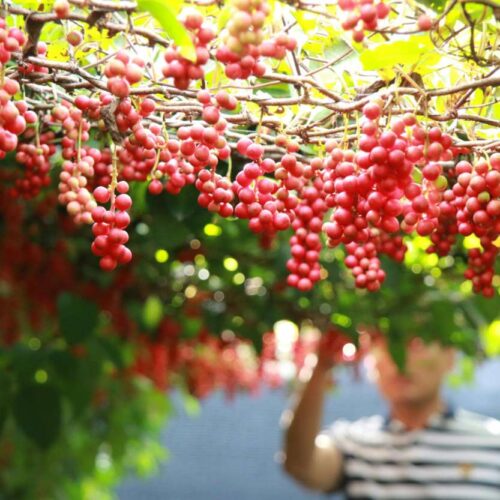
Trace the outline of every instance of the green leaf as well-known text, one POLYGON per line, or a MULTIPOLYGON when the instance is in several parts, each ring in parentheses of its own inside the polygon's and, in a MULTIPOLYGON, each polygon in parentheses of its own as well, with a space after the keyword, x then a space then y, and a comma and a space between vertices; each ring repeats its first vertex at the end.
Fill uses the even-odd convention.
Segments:
POLYGON ((382 43, 373 48, 365 50, 360 56, 360 60, 365 70, 380 70, 393 67, 402 63, 406 66, 411 66, 422 60, 425 55, 427 64, 434 64, 434 60, 432 56, 436 54, 432 43, 427 33, 423 35, 415 35, 410 37, 406 40, 382 43))
POLYGON ((0 435, 1 435, 5 421, 8 415, 11 404, 11 392, 10 381, 6 374, 0 372, 0 435))
POLYGON ((162 320, 164 313, 163 308, 163 304, 160 298, 156 295, 150 295, 145 302, 142 313, 142 321, 145 327, 152 330, 156 328, 162 320))
POLYGON ((68 351, 54 350, 49 354, 49 360, 51 364, 54 369, 54 375, 59 379, 65 381, 71 380, 72 382, 75 379, 77 370, 75 370, 75 358, 68 351))
POLYGON ((201 408, 200 405, 199 400, 188 392, 184 390, 182 393, 184 408, 188 416, 192 417, 199 416, 201 408))
POLYGON ((103 353, 109 362, 113 363, 114 366, 119 369, 123 369, 125 366, 125 361, 124 352, 116 338, 112 337, 101 337, 103 336, 94 338, 97 345, 101 348, 103 353))
POLYGON ((175 43, 180 50, 180 54, 186 59, 193 62, 196 62, 196 52, 193 42, 189 33, 180 21, 178 21, 175 14, 167 2, 156 0, 138 0, 138 10, 149 12, 159 23, 168 35, 175 43))
POLYGON ((54 41, 47 43, 47 58, 54 61, 66 62, 70 60, 70 57, 68 49, 68 44, 65 39, 54 41))
MULTIPOLYGON (((269 86, 266 86, 265 89, 264 94, 268 94, 272 97, 277 98, 291 97, 293 93, 293 88, 291 84, 283 83, 280 83, 269 86)), ((260 82, 265 82, 265 80, 258 80, 260 84, 260 82)), ((259 92, 254 92, 255 95, 259 92)))
POLYGON ((473 357, 466 356, 459 360, 458 368, 455 372, 448 376, 448 384, 454 389, 464 385, 465 384, 471 384, 474 382, 475 372, 475 363, 473 357))
MULTIPOLYGON (((39 0, 21 0, 16 2, 16 4, 27 9, 35 11, 44 12, 50 12, 53 7, 53 0, 45 0, 42 2, 39 0)), ((9 23, 8 26, 12 26, 9 23)))
POLYGON ((12 370, 15 375, 15 378, 21 381, 27 381, 31 382, 35 374, 36 370, 43 366, 46 354, 45 349, 32 350, 26 345, 18 343, 12 347, 9 351, 10 365, 12 370))
POLYGON ((318 24, 318 16, 306 11, 296 10, 292 12, 293 17, 294 16, 302 30, 306 33, 316 28, 318 24))
POLYGON ((147 203, 146 198, 148 186, 148 183, 144 182, 134 182, 130 184, 130 194, 133 200, 133 208, 132 206, 134 217, 142 215, 147 212, 147 203))
POLYGON ((204 225, 212 220, 212 213, 201 208, 197 203, 198 192, 193 186, 189 186, 182 191, 179 195, 174 196, 164 193, 159 196, 147 195, 148 212, 151 214, 150 231, 154 236, 157 247, 169 250, 186 244, 192 236, 201 236, 204 225))
POLYGON ((314 122, 319 121, 325 118, 330 116, 332 113, 332 111, 324 107, 316 106, 310 116, 310 122, 314 122))
POLYGON ((458 3, 447 15, 445 19, 445 25, 450 28, 453 28, 457 20, 461 17, 462 13, 461 7, 458 3))
POLYGON ((43 25, 42 34, 40 35, 42 40, 48 42, 65 41, 65 31, 63 26, 60 23, 50 22, 43 25))
POLYGON ((493 16, 493 10, 491 7, 487 6, 477 3, 470 3, 465 6, 468 14, 472 19, 472 20, 476 22, 483 21, 493 16))
POLYGON ((62 293, 58 299, 58 308, 59 324, 61 332, 64 338, 71 344, 79 343, 91 336, 97 325, 98 321, 98 308, 95 304, 75 295, 68 293, 62 293))
POLYGON ((420 0, 420 4, 421 3, 431 8, 435 11, 438 12, 442 12, 447 2, 447 0, 420 0))
POLYGON ((28 438, 32 440, 36 445, 43 449, 49 448, 57 438, 60 432, 62 411, 61 400, 58 390, 53 386, 49 384, 30 384, 21 386, 14 398, 13 411, 16 423, 28 438))
POLYGON ((100 374, 99 367, 85 359, 77 359, 67 351, 53 351, 50 356, 50 360, 51 364, 54 369, 54 376, 57 377, 57 385, 63 398, 69 402, 73 417, 77 419, 81 417, 88 408, 95 385, 95 378, 100 374))
POLYGON ((488 356, 496 356, 500 355, 500 320, 495 320, 485 329, 482 335, 485 351, 488 356))
POLYGON ((178 221, 171 217, 166 213, 162 214, 158 214, 151 222, 150 229, 155 236, 155 243, 161 248, 167 249, 169 251, 177 247, 184 245, 189 238, 190 232, 187 226, 182 222, 178 221))
POLYGON ((199 332, 202 325, 202 320, 197 318, 189 318, 185 317, 182 322, 182 330, 181 334, 182 338, 194 338, 199 332))
POLYGON ((350 72, 346 70, 345 69, 342 73, 342 76, 345 83, 348 88, 350 88, 354 87, 354 81, 352 77, 350 72))

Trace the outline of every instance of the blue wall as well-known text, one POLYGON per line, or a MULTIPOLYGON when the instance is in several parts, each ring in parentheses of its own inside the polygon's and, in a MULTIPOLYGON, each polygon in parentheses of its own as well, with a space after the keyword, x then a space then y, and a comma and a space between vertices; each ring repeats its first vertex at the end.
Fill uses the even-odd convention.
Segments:
MULTIPOLYGON (((278 425, 281 413, 288 405, 288 396, 285 389, 263 391, 259 397, 240 395, 231 402, 227 402, 223 394, 216 394, 203 402, 201 414, 197 417, 188 418, 181 409, 182 405, 177 401, 178 415, 172 418, 163 433, 162 440, 171 453, 171 459, 164 464, 158 475, 148 480, 129 479, 116 490, 119 500, 301 500, 326 498, 322 495, 307 492, 284 475, 274 457, 281 446, 281 432, 278 425)), ((384 404, 373 387, 363 380, 357 381, 349 374, 343 373, 339 375, 340 382, 339 387, 328 399, 325 411, 325 425, 339 417, 353 419, 370 414, 384 412, 384 404)), ((457 390, 446 390, 447 399, 456 406, 500 418, 500 361, 487 363, 478 369, 474 386, 465 386, 457 390)))

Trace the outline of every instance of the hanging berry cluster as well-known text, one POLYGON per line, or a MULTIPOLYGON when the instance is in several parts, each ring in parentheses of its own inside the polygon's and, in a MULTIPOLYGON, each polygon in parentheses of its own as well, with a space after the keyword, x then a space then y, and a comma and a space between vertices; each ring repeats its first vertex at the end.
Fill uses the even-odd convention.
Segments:
POLYGON ((260 60, 260 56, 283 59, 287 51, 293 51, 296 46, 296 40, 284 32, 269 40, 265 41, 263 28, 266 18, 269 13, 269 7, 265 1, 251 2, 234 1, 232 5, 231 17, 227 25, 227 33, 223 40, 224 44, 217 50, 216 55, 217 60, 224 64, 226 76, 232 79, 245 79, 252 75, 260 77, 266 73, 266 65, 260 60))
POLYGON ((132 205, 132 201, 130 197, 127 193, 129 188, 127 182, 122 181, 117 183, 116 190, 119 194, 117 195, 112 191, 101 186, 97 187, 93 192, 96 202, 103 204, 110 203, 110 207, 107 211, 103 206, 96 206, 92 212, 92 216, 94 223, 92 227, 92 231, 95 237, 91 247, 94 254, 100 257, 99 263, 101 268, 106 271, 112 271, 119 264, 127 264, 132 258, 132 252, 124 245, 128 242, 129 236, 125 229, 130 224, 130 217, 128 213, 132 205))
MULTIPOLYGON (((0 18, 0 158, 13 151, 19 168, 9 192, 13 198, 33 198, 50 184, 51 159, 61 153, 58 200, 77 224, 90 224, 95 238, 91 248, 106 271, 131 260, 127 230, 132 199, 128 194, 129 182, 146 182, 149 194, 178 194, 187 186, 193 185, 200 206, 221 216, 248 220, 248 227, 268 246, 277 232, 290 230, 289 285, 306 292, 325 275, 319 260, 324 247, 342 247, 355 287, 377 291, 386 278, 380 257, 386 255, 400 263, 405 257, 408 234, 431 239, 427 251, 443 257, 453 253, 459 237, 477 236, 478 247, 468 251, 466 278, 471 279, 474 291, 493 296, 500 221, 500 156, 495 153, 456 158, 469 150, 458 150, 444 126, 416 117, 424 112, 405 112, 396 93, 355 101, 345 113, 346 127, 357 128, 356 138, 326 141, 320 157, 314 157, 308 142, 308 126, 294 129, 277 120, 263 133, 271 107, 303 102, 312 108, 327 96, 333 102, 343 99, 320 87, 307 88, 316 79, 316 72, 303 73, 296 56, 297 40, 291 35, 294 24, 271 21, 269 4, 264 0, 232 0, 227 7, 227 19, 220 37, 201 14, 191 8, 179 17, 195 50, 186 58, 186 44, 160 38, 161 68, 143 56, 144 45, 123 47, 76 72, 83 81, 64 80, 62 98, 56 91, 53 108, 32 100, 19 81, 30 90, 51 76, 44 64, 48 48, 41 42, 31 47, 32 39, 18 28, 8 28, 0 18), (280 61, 291 53, 298 79, 291 97, 272 99, 257 92, 240 96, 246 84, 267 87, 265 57, 280 61), (239 171, 232 171, 232 159, 238 157, 245 161, 239 171), (248 79, 242 86, 221 77, 222 69, 229 80, 248 79), (249 112, 256 105, 261 113, 260 122, 249 112), (361 120, 347 124, 361 110, 361 120)), ((367 32, 379 30, 379 21, 389 16, 388 4, 369 0, 339 0, 338 7, 347 14, 341 25, 360 43, 367 32)), ((74 7, 65 0, 57 0, 52 9, 68 26, 66 40, 73 55, 85 43, 79 28, 70 29, 74 7)), ((275 85, 287 85, 291 75, 284 75, 275 85)), ((419 21, 419 29, 429 29, 428 23, 419 21)), ((62 63, 52 64, 49 71, 56 71, 62 63)), ((152 46, 156 40, 145 35, 152 46)))
POLYGON ((195 47, 195 60, 191 61, 182 56, 179 48, 175 46, 168 48, 164 54, 164 59, 166 64, 162 69, 163 75, 167 78, 173 78, 174 84, 178 89, 187 89, 192 81, 197 80, 201 80, 204 76, 204 70, 203 66, 208 62, 210 55, 208 48, 209 43, 215 38, 215 33, 211 27, 204 23, 201 14, 195 11, 191 11, 183 18, 183 24, 190 33, 195 47))
POLYGON ((374 0, 339 0, 338 4, 340 8, 345 14, 342 24, 342 28, 347 31, 352 31, 352 37, 355 42, 362 42, 365 36, 365 31, 373 31, 377 29, 379 21, 386 18, 390 11, 390 7, 382 1, 375 4, 374 0))

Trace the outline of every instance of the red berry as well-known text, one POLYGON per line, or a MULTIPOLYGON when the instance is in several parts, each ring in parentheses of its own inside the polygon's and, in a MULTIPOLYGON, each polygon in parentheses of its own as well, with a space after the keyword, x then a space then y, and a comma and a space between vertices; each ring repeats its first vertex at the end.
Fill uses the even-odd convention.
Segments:
POLYGON ((363 113, 368 119, 373 120, 377 119, 381 114, 381 109, 379 105, 375 103, 367 103, 363 108, 363 113))
POLYGON ((430 17, 426 14, 421 14, 418 18, 417 23, 418 29, 422 31, 427 31, 431 29, 433 23, 430 17))

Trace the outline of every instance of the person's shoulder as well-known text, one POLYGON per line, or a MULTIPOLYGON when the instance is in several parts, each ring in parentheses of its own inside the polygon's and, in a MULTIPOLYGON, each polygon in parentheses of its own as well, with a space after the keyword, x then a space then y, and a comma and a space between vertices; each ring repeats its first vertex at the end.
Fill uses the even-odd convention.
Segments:
POLYGON ((459 408, 455 411, 452 419, 449 420, 449 428, 454 431, 477 435, 495 437, 500 439, 500 420, 493 417, 459 408))

